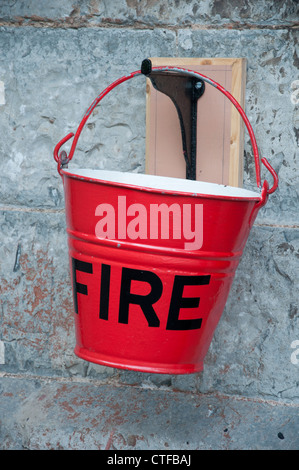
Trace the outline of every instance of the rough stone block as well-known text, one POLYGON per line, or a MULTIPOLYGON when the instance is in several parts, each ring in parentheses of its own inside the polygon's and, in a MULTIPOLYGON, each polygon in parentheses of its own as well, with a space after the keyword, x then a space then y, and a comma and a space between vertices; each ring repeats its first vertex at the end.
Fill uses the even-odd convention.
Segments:
POLYGON ((1 213, 1 237, 3 241, 0 248, 1 257, 1 338, 4 344, 4 363, 0 368, 9 371, 30 371, 34 373, 58 373, 69 366, 60 351, 68 350, 71 344, 72 332, 73 327, 70 315, 72 298, 69 280, 67 246, 64 230, 64 213, 50 212, 35 212, 16 210, 6 210, 1 213))
MULTIPOLYGON (((163 390, 140 389, 130 386, 118 387, 96 383, 52 380, 37 380, 3 377, 0 381, 2 399, 0 403, 0 449, 53 450, 100 450, 113 451, 100 456, 119 456, 118 450, 125 450, 129 453, 135 450, 146 450, 167 452, 182 450, 189 457, 189 450, 297 450, 299 445, 298 436, 298 405, 287 406, 279 402, 267 402, 260 400, 249 400, 219 395, 202 395, 186 393, 175 393, 163 390)), ((191 462, 194 466, 194 459, 198 456, 192 453, 191 462)))
MULTIPOLYGON (((1 203, 39 207, 62 208, 64 204, 61 179, 57 173, 53 153, 55 145, 70 132, 75 132, 86 110, 102 90, 119 77, 140 69, 142 58, 164 54, 171 56, 175 54, 175 34, 170 31, 157 30, 149 31, 119 30, 115 29, 49 30, 28 27, 24 28, 1 28, 0 41, 6 56, 5 61, 0 64, 0 80, 4 82, 6 104, 0 107, 0 126, 5 139, 1 142, 0 161, 2 170, 0 196, 1 203)), ((74 159, 73 167, 116 169, 123 171, 144 172, 145 154, 145 77, 141 76, 119 86, 108 95, 90 118, 80 137, 74 159)))
POLYGON ((27 0, 20 3, 11 0, 0 6, 0 15, 4 21, 21 24, 33 24, 42 26, 46 22, 56 27, 63 26, 77 28, 85 25, 94 26, 106 24, 144 27, 163 26, 183 26, 187 27, 197 25, 216 26, 233 26, 237 28, 258 25, 288 24, 293 25, 298 17, 298 6, 296 0, 271 0, 267 2, 263 0, 241 0, 237 2, 233 0, 203 0, 199 2, 195 0, 116 0, 112 2, 107 0, 67 0, 62 3, 58 0, 54 0, 50 3, 43 0, 27 0))

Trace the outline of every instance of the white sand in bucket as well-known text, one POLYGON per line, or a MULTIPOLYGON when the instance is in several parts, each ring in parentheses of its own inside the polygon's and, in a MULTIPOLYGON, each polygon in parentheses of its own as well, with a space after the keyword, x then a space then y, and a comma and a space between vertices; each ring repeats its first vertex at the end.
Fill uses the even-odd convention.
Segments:
POLYGON ((73 175, 76 177, 90 179, 98 181, 122 184, 151 189, 180 192, 196 195, 221 196, 239 198, 260 199, 260 194, 256 192, 241 188, 206 182, 182 179, 178 178, 160 176, 144 174, 91 169, 69 170, 64 169, 63 172, 68 175, 73 175))

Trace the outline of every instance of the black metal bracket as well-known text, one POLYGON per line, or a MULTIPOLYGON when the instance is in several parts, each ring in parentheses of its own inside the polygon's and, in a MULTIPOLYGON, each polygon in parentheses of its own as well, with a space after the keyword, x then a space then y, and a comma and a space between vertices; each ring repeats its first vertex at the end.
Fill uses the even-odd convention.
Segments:
POLYGON ((152 70, 152 65, 150 59, 146 59, 142 61, 141 72, 150 79, 152 84, 156 90, 165 94, 172 100, 176 108, 178 115, 180 124, 182 139, 183 153, 186 164, 186 178, 192 180, 196 180, 196 157, 197 135, 197 101, 203 94, 205 90, 205 82, 199 78, 193 77, 177 71, 152 70))

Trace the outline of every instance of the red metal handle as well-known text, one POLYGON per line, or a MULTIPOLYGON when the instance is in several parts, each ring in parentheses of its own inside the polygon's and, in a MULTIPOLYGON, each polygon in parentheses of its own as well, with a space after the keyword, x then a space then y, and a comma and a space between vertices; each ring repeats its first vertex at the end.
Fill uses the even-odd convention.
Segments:
MULTIPOLYGON (((61 176, 62 174, 62 166, 70 161, 73 157, 79 137, 86 122, 99 102, 113 89, 120 84, 134 77, 142 74, 141 69, 126 76, 121 77, 111 84, 97 96, 88 109, 85 114, 75 134, 71 133, 62 139, 56 146, 54 150, 54 158, 58 165, 58 171, 61 176), (61 146, 74 136, 74 138, 68 157, 64 152, 59 153, 61 146)), ((164 67, 153 67, 152 70, 182 72, 199 78, 213 86, 227 97, 235 107, 241 116, 245 124, 250 137, 252 147, 254 156, 256 173, 256 178, 257 186, 261 189, 260 164, 260 158, 255 136, 251 125, 243 109, 236 99, 224 88, 220 84, 200 73, 188 69, 177 67, 164 67)), ((268 195, 272 193, 278 188, 278 176, 266 158, 262 158, 261 161, 273 177, 273 184, 271 188, 266 190, 268 195)), ((270 186, 264 183, 263 188, 270 186)))

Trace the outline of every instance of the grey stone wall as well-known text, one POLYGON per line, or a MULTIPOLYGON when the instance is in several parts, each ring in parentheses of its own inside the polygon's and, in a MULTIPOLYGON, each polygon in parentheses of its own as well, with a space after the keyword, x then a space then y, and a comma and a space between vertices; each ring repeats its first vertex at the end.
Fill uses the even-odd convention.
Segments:
MULTIPOLYGON (((208 393, 214 392, 299 402, 299 363, 291 359, 293 342, 299 339, 298 301, 299 283, 299 229, 298 210, 299 180, 299 60, 298 1, 245 0, 241 1, 118 0, 113 2, 96 0, 53 2, 30 0, 21 2, 7 1, 0 4, 0 80, 4 85, 4 92, 0 92, 0 212, 1 309, 0 314, 0 373, 87 378, 146 387, 208 393), (277 172, 280 180, 279 189, 260 213, 251 233, 222 318, 216 332, 202 373, 188 376, 169 376, 122 371, 81 361, 73 354, 74 332, 62 185, 53 157, 54 146, 66 134, 76 129, 86 109, 102 89, 117 78, 139 68, 142 60, 148 56, 197 57, 247 57, 246 111, 255 131, 261 155, 267 157, 277 172)), ((102 102, 101 110, 97 109, 82 133, 73 166, 144 172, 145 136, 145 84, 142 78, 136 78, 134 83, 124 84, 102 102)), ((251 148, 245 135, 245 187, 253 187, 255 182, 251 148)))

